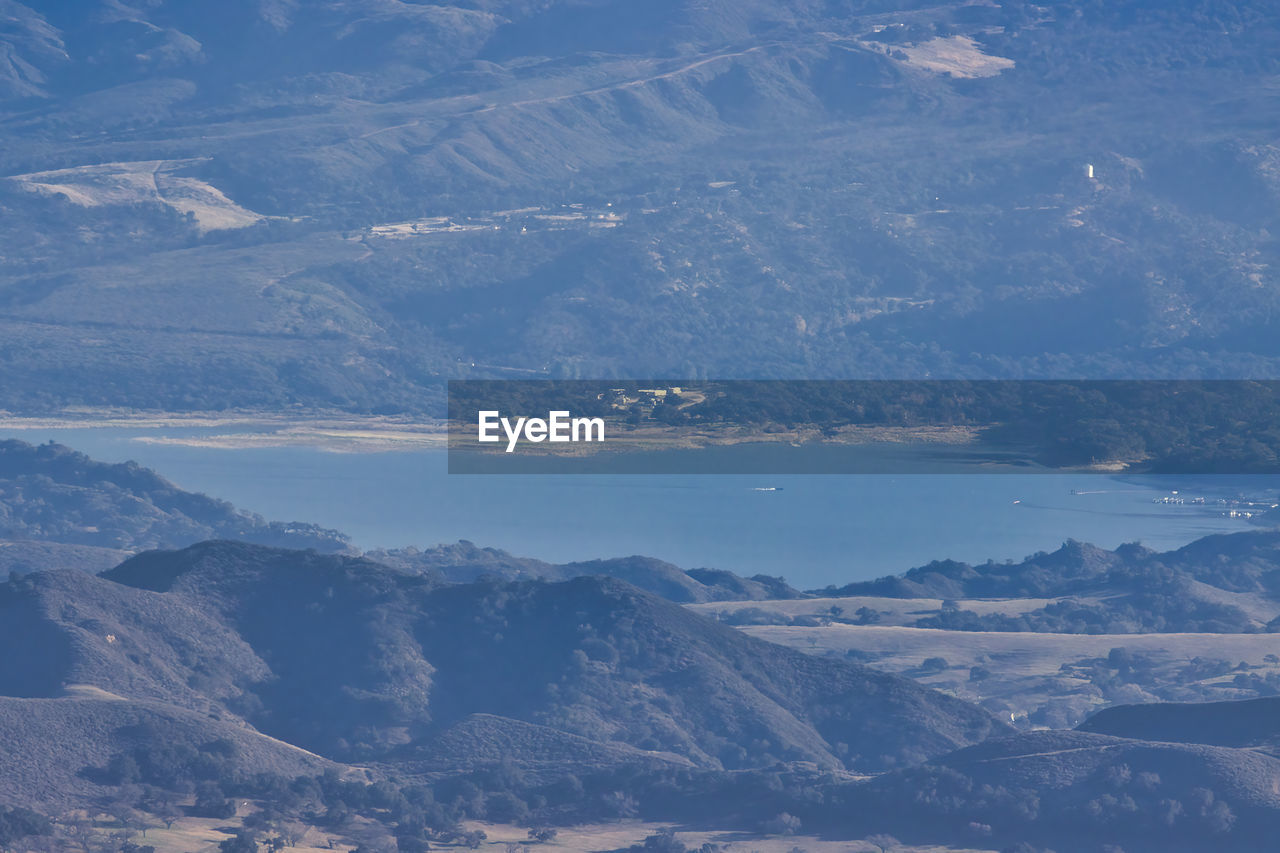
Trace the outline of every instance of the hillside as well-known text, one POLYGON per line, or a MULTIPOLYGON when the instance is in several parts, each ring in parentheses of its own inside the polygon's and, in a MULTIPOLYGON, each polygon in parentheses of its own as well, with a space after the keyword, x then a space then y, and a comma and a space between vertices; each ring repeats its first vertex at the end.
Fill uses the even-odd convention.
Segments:
POLYGON ((452 545, 443 545, 428 549, 409 548, 392 550, 378 549, 364 553, 366 557, 384 564, 422 573, 456 583, 470 583, 483 577, 505 580, 540 579, 550 581, 562 581, 582 576, 597 575, 616 578, 676 603, 802 598, 804 594, 790 587, 783 579, 760 575, 746 578, 724 570, 699 569, 685 570, 664 561, 648 557, 636 556, 559 564, 553 564, 530 558, 517 557, 499 549, 479 547, 465 540, 452 545))
POLYGON ((0 540, 14 540, 0 551, 0 560, 14 560, 11 568, 79 566, 97 571, 119 563, 124 553, 159 547, 180 547, 211 538, 235 539, 269 545, 335 551, 348 549, 348 540, 342 534, 305 523, 270 522, 215 498, 182 490, 150 470, 133 463, 111 464, 96 461, 67 447, 52 443, 36 446, 12 439, 0 441, 0 540), (29 556, 22 558, 9 550, 15 548, 29 556), (74 548, 57 548, 53 545, 78 546, 74 548))
POLYGON ((428 601, 422 641, 437 668, 435 679, 443 694, 434 711, 439 720, 461 717, 482 703, 494 713, 532 720, 582 734, 685 755, 702 766, 750 767, 800 759, 831 767, 872 768, 891 766, 983 737, 1001 727, 983 713, 934 692, 905 688, 910 682, 855 665, 821 660, 760 642, 614 580, 592 577, 555 584, 444 587, 428 601), (491 674, 494 680, 478 683, 462 674, 479 671, 491 674), (448 640, 466 631, 477 640, 461 646, 448 640))
MULTIPOLYGON (((1274 744, 1268 702, 1122 707, 1095 715, 1078 730, 1017 733, 973 704, 844 659, 787 649, 696 613, 694 607, 808 607, 832 600, 798 599, 682 606, 609 576, 453 583, 433 574, 358 558, 210 541, 183 550, 145 552, 96 577, 82 571, 40 571, 0 585, 0 643, 36 652, 0 657, 0 777, 7 802, 52 811, 87 802, 157 814, 185 791, 190 815, 213 814, 228 797, 261 804, 269 827, 297 822, 348 838, 457 844, 461 821, 568 824, 631 817, 767 833, 791 826, 848 839, 889 832, 909 843, 1034 844, 1060 849, 1116 842, 1131 850, 1258 849, 1280 809, 1274 790, 1280 764, 1257 746, 1274 744)), ((1143 635, 1156 642, 1147 650, 1116 648, 1092 664, 1124 677, 1148 670, 1161 648, 1207 648, 1202 638, 1143 635)), ((913 632, 938 635, 923 648, 936 655, 949 636, 1056 639, 1042 634, 951 632, 894 625, 830 625, 784 631, 913 632)), ((993 671, 970 685, 998 682, 1029 664, 1025 650, 985 658, 993 671)), ((1247 544, 1232 548, 1233 538, 1191 548, 1201 563, 1208 547, 1261 557, 1271 545, 1254 533, 1247 544)), ((956 667, 927 662, 902 674, 928 682, 956 667)), ((1079 635, 1095 656, 1115 637, 1079 635)), ((1265 635, 1221 637, 1251 643, 1265 635)))
POLYGON ((95 574, 117 565, 131 554, 127 551, 113 548, 27 540, 13 541, 0 541, 0 577, 7 577, 11 574, 25 574, 46 569, 65 568, 75 568, 95 574))
POLYGON ((0 802, 57 811, 107 801, 106 791, 89 770, 107 768, 113 759, 137 749, 151 750, 162 744, 175 751, 188 745, 228 756, 227 774, 273 773, 289 777, 314 774, 337 768, 332 762, 259 734, 230 720, 219 720, 159 702, 126 699, 100 691, 80 689, 60 698, 0 698, 0 802))
POLYGON ((920 627, 970 630, 1084 633, 1203 632, 1239 633, 1277 630, 1280 599, 1280 533, 1270 529, 1208 536, 1171 552, 1155 552, 1133 543, 1109 550, 1070 540, 1054 553, 1038 553, 1021 561, 972 565, 951 560, 936 561, 895 576, 823 589, 820 594, 830 597, 881 597, 905 599, 1040 599, 1040 606, 1014 609, 1015 613, 946 607, 913 623, 920 627))
POLYGON ((1096 713, 1077 728, 1081 731, 1125 737, 1142 737, 1153 740, 1178 743, 1199 743, 1233 747, 1280 746, 1280 724, 1276 713, 1280 705, 1280 699, 1270 697, 1232 702, 1147 704, 1118 706, 1096 713))
MULTIPOLYGON (((110 699, 104 709, 144 707, 190 720, 220 720, 337 761, 378 761, 389 769, 459 773, 483 760, 483 750, 460 764, 457 750, 481 737, 506 762, 533 772, 614 772, 629 765, 641 770, 755 768, 800 761, 832 769, 874 769, 909 764, 1005 730, 984 711, 910 682, 849 663, 821 660, 750 638, 615 579, 587 576, 562 583, 528 582, 438 586, 427 578, 359 559, 214 541, 177 552, 147 552, 98 577, 75 571, 41 571, 0 585, 0 646, 29 648, 32 653, 0 657, 0 695, 30 701, 33 726, 46 724, 68 706, 67 687, 110 699)), ((42 749, 13 716, 11 761, 42 749)), ((47 803, 85 792, 49 789, 47 803)), ((206 734, 188 733, 177 739, 195 747, 206 734)))
MULTIPOLYGON (((1280 534, 1268 529, 1207 536, 1174 551, 1158 552, 1132 544, 1109 550, 1077 542, 1018 561, 972 565, 940 560, 899 575, 811 592, 807 597, 789 600, 725 601, 690 604, 691 609, 757 637, 815 655, 853 660, 901 675, 981 705, 1021 729, 1074 727, 1106 708, 1143 703, 1135 726, 1097 730, 1132 737, 1165 727, 1152 703, 1211 703, 1274 697, 1280 690, 1280 660, 1273 640, 1280 613, 1276 584, 1280 574, 1280 534)), ((1208 743, 1232 745, 1236 742, 1207 739, 1208 743)))
POLYGON ((0 282, 2 406, 24 411, 110 405, 177 411, 304 406, 364 412, 437 411, 447 376, 883 377, 1274 376, 1273 271, 1277 160, 1271 94, 1278 13, 1262 0, 1164 3, 1159 9, 1078 2, 690 2, 638 5, 617 0, 498 0, 439 5, 328 0, 308 4, 238 0, 211 11, 188 3, 14 0, 0 42, 0 210, 6 266, 0 282))
POLYGON ((990 838, 998 843, 1012 839, 1071 849, 1106 849, 1107 843, 1138 851, 1223 849, 1247 851, 1266 849, 1279 803, 1273 784, 1280 774, 1280 761, 1255 751, 1190 744, 1172 744, 1072 732, 1041 732, 992 741, 953 753, 935 764, 886 776, 870 784, 870 793, 884 811, 879 824, 897 826, 907 839, 949 832, 955 837, 990 838))
MULTIPOLYGON (((133 553, 154 548, 175 548, 210 539, 234 540, 278 547, 315 549, 325 553, 355 551, 344 533, 301 522, 271 522, 217 499, 180 489, 156 473, 133 463, 107 464, 58 444, 33 445, 17 440, 0 441, 0 578, 50 568, 78 568, 95 574, 114 567, 133 553)), ((469 583, 481 578, 560 581, 587 575, 613 576, 678 603, 796 598, 804 595, 779 579, 762 575, 747 579, 728 571, 703 569, 686 570, 654 558, 635 556, 556 565, 464 542, 430 548, 375 549, 364 554, 368 559, 440 582, 469 583)))
POLYGON ((431 580, 368 562, 212 542, 179 552, 141 554, 94 582, 159 591, 162 600, 213 612, 266 663, 273 675, 248 688, 264 707, 249 718, 280 737, 331 755, 387 754, 394 729, 410 742, 478 712, 521 719, 589 737, 685 755, 701 766, 754 765, 783 758, 879 766, 983 736, 992 721, 964 705, 854 665, 825 662, 756 641, 613 579, 588 576, 557 584, 534 582, 436 586, 431 580), (776 757, 754 754, 742 739, 757 729, 780 751, 776 757), (910 735, 899 738, 878 731, 887 708, 910 735), (709 704, 703 692, 714 684, 721 700, 709 704), (847 757, 834 757, 836 741, 849 745, 847 757), (873 695, 854 702, 849 693, 865 690, 873 695), (322 704, 328 709, 321 720, 310 710, 322 704), (354 738, 357 725, 370 742, 354 738))

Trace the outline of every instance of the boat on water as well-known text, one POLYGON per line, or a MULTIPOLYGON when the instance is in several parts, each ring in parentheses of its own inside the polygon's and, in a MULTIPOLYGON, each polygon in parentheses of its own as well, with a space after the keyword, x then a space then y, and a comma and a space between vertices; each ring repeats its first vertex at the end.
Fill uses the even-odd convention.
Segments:
POLYGON ((753 487, 752 490, 762 492, 771 492, 782 491, 784 487, 775 487, 772 486, 768 487, 753 487))

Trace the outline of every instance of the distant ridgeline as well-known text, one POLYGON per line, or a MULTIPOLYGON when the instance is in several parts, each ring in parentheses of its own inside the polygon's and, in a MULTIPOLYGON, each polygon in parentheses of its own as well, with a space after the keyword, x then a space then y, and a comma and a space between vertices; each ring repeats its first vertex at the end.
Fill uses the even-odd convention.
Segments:
MULTIPOLYGON (((188 815, 233 821, 236 800, 253 802, 269 820, 374 836, 386 849, 423 850, 459 839, 463 820, 550 827, 629 818, 775 835, 805 831, 852 839, 888 831, 917 845, 971 839, 984 849, 1100 849, 1117 842, 1134 851, 1266 850, 1279 815, 1276 700, 1194 707, 1131 707, 1103 713, 1080 729, 1017 732, 979 706, 898 676, 764 642, 618 580, 591 576, 557 583, 488 580, 455 585, 364 559, 219 542, 140 555, 101 575, 52 570, 0 583, 0 647, 24 647, 30 654, 0 656, 0 802, 53 814, 88 806, 114 812, 135 803, 150 816, 188 815)), ((57 830, 21 811, 30 835, 57 830)))
MULTIPOLYGON (((52 568, 73 567, 96 573, 115 567, 138 550, 180 548, 205 540, 229 540, 331 553, 357 553, 344 533, 301 522, 270 522, 215 498, 182 490, 152 471, 135 463, 107 464, 55 443, 35 446, 16 440, 0 441, 0 577, 52 568)), ((445 583, 468 583, 482 578, 509 580, 564 580, 587 575, 602 575, 618 578, 677 603, 799 598, 802 594, 777 577, 759 575, 749 578, 718 569, 684 569, 654 558, 635 556, 556 565, 462 542, 425 549, 410 548, 370 551, 367 556, 379 562, 445 583)))
POLYGON ((899 575, 817 591, 820 595, 838 597, 930 598, 945 600, 940 613, 916 620, 915 627, 981 631, 1027 631, 1081 634, 1113 634, 1187 632, 1224 633, 1280 632, 1280 616, 1274 616, 1280 597, 1280 531, 1261 530, 1232 534, 1207 536, 1171 552, 1157 552, 1133 543, 1109 550, 1071 540, 1053 553, 1037 553, 1021 561, 972 565, 952 560, 935 561, 899 575), (1044 605, 1023 613, 975 613, 958 603, 967 599, 1049 599, 1044 605))
POLYGON ((150 470, 132 462, 105 464, 57 443, 36 446, 17 440, 0 441, 0 539, 20 541, 0 549, 0 569, 39 568, 50 555, 33 543, 37 541, 76 547, 74 553, 59 549, 62 558, 73 557, 71 563, 98 570, 117 564, 126 552, 163 547, 180 547, 207 539, 231 539, 270 545, 331 551, 347 550, 350 544, 344 534, 305 523, 269 522, 257 515, 236 509, 229 502, 182 490, 150 470), (23 556, 15 559, 14 548, 23 556))
POLYGON ((449 394, 450 422, 475 429, 478 410, 545 416, 549 411, 566 410, 576 416, 605 418, 613 431, 645 426, 691 427, 752 426, 762 429, 813 430, 823 439, 839 440, 842 427, 960 427, 977 430, 982 445, 993 451, 1022 453, 1031 462, 1050 467, 1124 466, 1126 470, 1154 473, 1280 473, 1280 381, 1018 381, 1014 380, 722 381, 451 381, 449 394))

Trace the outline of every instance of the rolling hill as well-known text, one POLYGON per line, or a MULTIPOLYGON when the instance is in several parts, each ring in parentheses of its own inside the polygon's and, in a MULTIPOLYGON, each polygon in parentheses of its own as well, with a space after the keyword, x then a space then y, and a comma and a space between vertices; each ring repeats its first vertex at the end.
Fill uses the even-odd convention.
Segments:
MULTIPOLYGON (((113 713, 138 706, 186 720, 206 719, 240 727, 249 739, 266 736, 334 761, 377 761, 388 768, 442 767, 478 737, 506 744, 503 760, 544 772, 553 765, 614 770, 621 766, 751 769, 783 762, 808 762, 831 769, 903 766, 1005 730, 984 711, 906 680, 843 662, 821 660, 750 638, 622 582, 607 578, 439 586, 428 578, 360 559, 212 541, 177 552, 146 552, 97 577, 78 571, 44 571, 13 579, 0 589, 0 643, 32 652, 0 658, 0 695, 30 703, 33 726, 45 725, 87 692, 113 713)), ((24 738, 15 714, 11 760, 41 749, 38 740, 24 738)), ((219 739, 212 722, 209 734, 183 735, 182 743, 219 739)))
POLYGON ((1143 10, 1086 3, 752 2, 505 0, 438 5, 357 0, 234 1, 213 12, 186 3, 13 2, 0 44, 0 213, 6 264, 0 280, 2 406, 36 412, 78 405, 180 410, 301 407, 366 412, 439 411, 444 378, 466 376, 874 377, 1263 376, 1275 374, 1273 274, 1277 160, 1270 100, 1277 12, 1259 0, 1204 5, 1187 0, 1143 10))
POLYGON ((1106 709, 1092 716, 1077 728, 1081 731, 1124 737, 1140 737, 1152 740, 1177 743, 1195 743, 1234 747, 1268 746, 1274 748, 1280 744, 1280 727, 1276 712, 1280 705, 1280 699, 1268 697, 1256 699, 1230 702, 1138 704, 1122 705, 1106 709))
POLYGON ((1263 851, 1278 805, 1275 790, 1280 764, 1274 757, 1249 750, 1126 739, 1076 732, 1041 732, 995 740, 951 754, 936 764, 887 776, 870 783, 887 814, 897 813, 916 825, 948 826, 955 835, 1004 841, 1011 839, 1079 849, 1104 849, 1109 844, 1142 851, 1222 849, 1263 851))
POLYGON ((340 533, 306 523, 269 522, 259 516, 238 510, 227 502, 180 489, 152 471, 132 462, 119 464, 102 463, 62 445, 51 443, 37 446, 11 439, 0 441, 0 539, 19 541, 40 565, 58 566, 61 559, 99 569, 114 565, 111 555, 159 547, 179 547, 210 538, 242 539, 263 544, 335 551, 349 549, 348 539, 340 533), (78 547, 57 549, 57 555, 35 553, 31 541, 78 547))
MULTIPOLYGON (((463 816, 568 822, 637 815, 750 830, 786 819, 838 838, 889 832, 911 843, 1086 845, 1120 844, 1132 850, 1261 849, 1279 808, 1271 699, 1231 704, 1122 706, 1095 715, 1077 730, 1016 733, 973 704, 862 665, 769 644, 694 611, 727 604, 682 606, 607 575, 451 582, 441 574, 345 556, 215 540, 177 551, 147 551, 96 577, 84 571, 38 571, 0 585, 0 642, 33 652, 0 658, 0 777, 6 802, 53 811, 84 803, 117 804, 134 778, 153 790, 213 772, 215 807, 227 790, 333 829, 347 805, 394 836, 424 838, 463 816)), ((1260 532, 1198 544, 1173 554, 1249 583, 1208 553, 1244 554, 1259 573, 1273 544, 1260 532)), ((1149 652, 1118 647, 1092 664, 1121 674, 1147 673, 1149 652)), ((898 626, 848 625, 802 630, 962 634, 984 642, 984 634, 898 626)), ((997 681, 1027 663, 1020 654, 990 657, 988 680, 997 681)), ((432 552, 443 563, 483 562, 466 543, 432 552)), ((803 608, 834 600, 792 599, 731 605, 803 608)), ((526 572, 540 568, 494 551, 486 561, 526 572)), ((1115 638, 1079 635, 1097 654, 1115 638)), ((911 677, 954 669, 925 663, 911 677)))
POLYGON ((949 629, 1077 633, 1207 632, 1239 633, 1276 630, 1280 584, 1280 533, 1270 529, 1206 536, 1174 551, 1156 552, 1136 544, 1121 545, 1113 551, 1070 540, 1054 553, 1038 553, 1021 561, 972 565, 951 560, 936 561, 895 576, 821 590, 828 598, 865 596, 908 599, 1038 599, 1038 606, 1008 613, 946 607, 915 622, 917 626, 949 629))
POLYGON ((483 548, 465 540, 455 544, 426 549, 409 548, 392 550, 378 549, 364 553, 367 558, 389 565, 438 577, 450 582, 469 583, 484 577, 507 580, 537 579, 559 581, 587 575, 599 575, 617 578, 676 603, 695 603, 802 598, 804 594, 790 587, 783 579, 761 575, 745 578, 724 570, 699 569, 685 570, 661 560, 639 556, 557 564, 512 555, 499 549, 483 548))

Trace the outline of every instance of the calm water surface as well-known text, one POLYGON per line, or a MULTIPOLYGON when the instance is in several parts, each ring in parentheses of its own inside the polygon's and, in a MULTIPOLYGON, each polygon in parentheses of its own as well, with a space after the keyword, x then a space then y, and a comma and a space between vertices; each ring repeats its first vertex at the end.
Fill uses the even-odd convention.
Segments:
POLYGON ((185 488, 210 494, 273 519, 308 521, 346 531, 360 547, 425 546, 462 539, 556 562, 645 553, 687 567, 704 566, 783 576, 805 589, 871 578, 946 557, 969 561, 1016 559, 1073 538, 1108 547, 1135 540, 1158 549, 1177 547, 1208 533, 1247 529, 1248 524, 1211 507, 1153 504, 1176 488, 1185 496, 1226 494, 1225 489, 1275 494, 1274 482, 1236 478, 1212 491, 1182 478, 1147 478, 1137 483, 1091 474, 676 475, 449 475, 443 451, 343 454, 312 448, 214 449, 138 442, 138 436, 196 434, 202 430, 64 429, 9 431, 4 435, 34 442, 54 439, 105 461, 136 460, 185 488))

